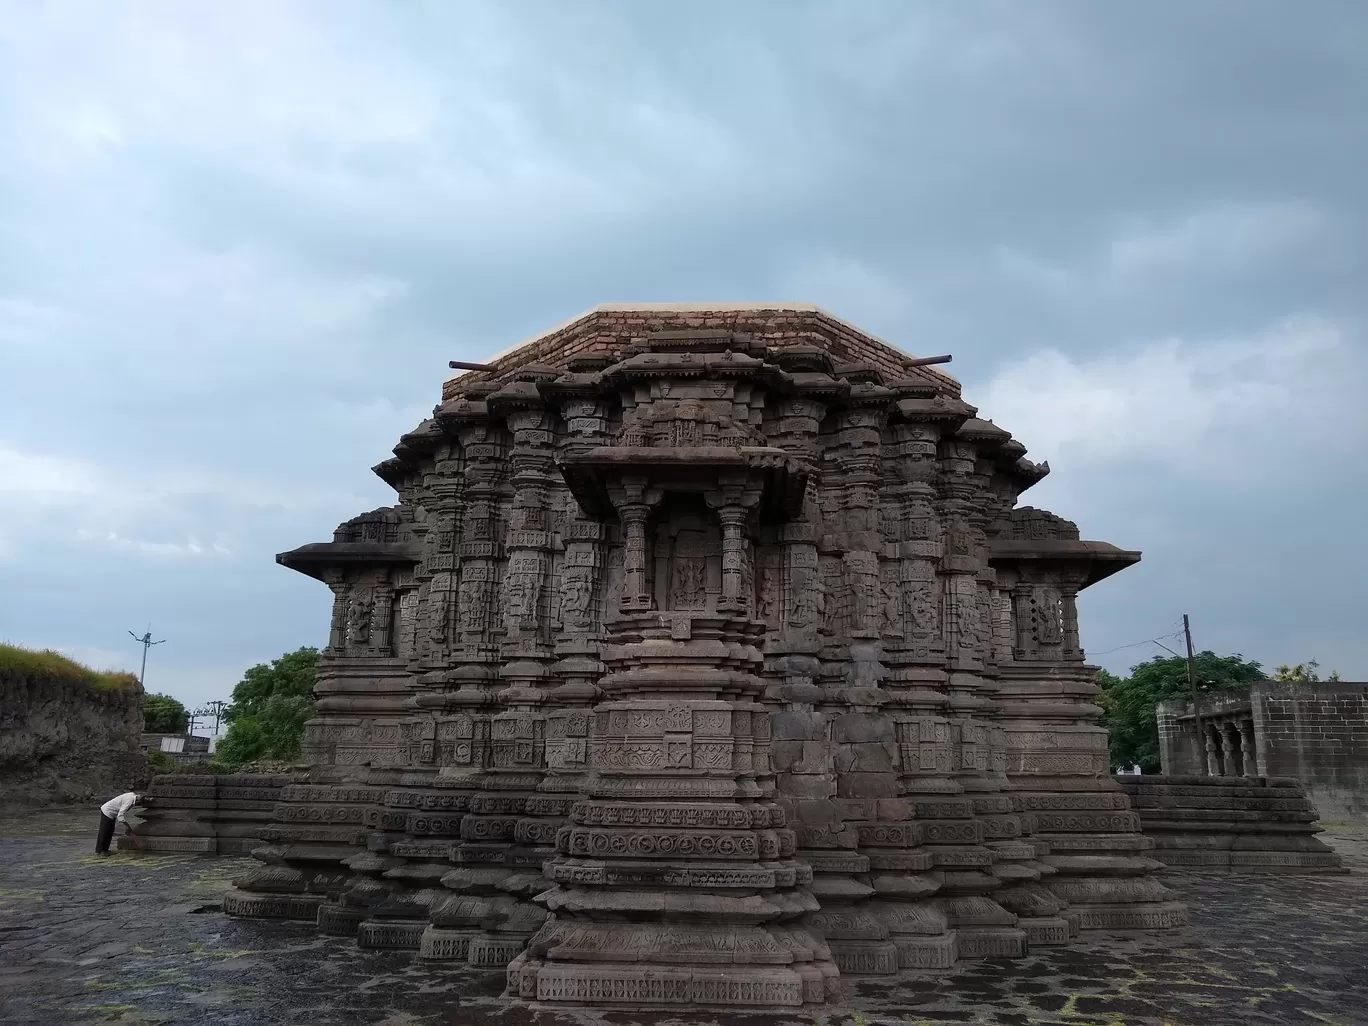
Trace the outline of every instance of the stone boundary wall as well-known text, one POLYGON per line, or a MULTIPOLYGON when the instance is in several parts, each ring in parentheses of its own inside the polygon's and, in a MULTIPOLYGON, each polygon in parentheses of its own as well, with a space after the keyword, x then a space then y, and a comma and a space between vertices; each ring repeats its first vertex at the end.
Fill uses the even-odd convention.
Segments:
POLYGON ((42 805, 60 802, 103 800, 142 784, 148 776, 147 760, 139 745, 143 724, 143 688, 132 676, 119 686, 96 686, 86 679, 93 674, 78 675, 74 668, 71 674, 53 671, 19 672, 0 668, 0 780, 3 784, 3 802, 21 805, 42 805))
MULTIPOLYGON (((1268 777, 1295 777, 1321 814, 1328 822, 1368 822, 1368 682, 1271 682, 1256 683, 1247 695, 1221 696, 1202 700, 1203 717, 1223 717, 1247 708, 1253 726, 1256 774, 1268 777)), ((1166 774, 1201 773, 1191 721, 1191 703, 1175 700, 1160 703, 1156 709, 1163 769, 1166 774)))
POLYGON ((1256 685, 1251 691, 1251 704, 1259 747, 1258 758, 1259 772, 1272 776, 1289 776, 1298 779, 1324 819, 1334 822, 1349 821, 1368 822, 1368 683, 1332 682, 1298 683, 1268 683, 1256 685))
POLYGON ((1115 778, 1139 816, 1143 833, 1156 843, 1151 856, 1170 867, 1200 872, 1227 873, 1295 873, 1344 872, 1339 856, 1315 836, 1320 830, 1316 809, 1297 780, 1289 778, 1142 775, 1120 775, 1115 778))
POLYGON ((201 853, 206 854, 248 854, 263 843, 262 832, 271 824, 282 788, 295 778, 285 774, 172 774, 157 775, 146 793, 147 806, 139 811, 141 821, 132 835, 119 836, 118 845, 120 851, 201 853))

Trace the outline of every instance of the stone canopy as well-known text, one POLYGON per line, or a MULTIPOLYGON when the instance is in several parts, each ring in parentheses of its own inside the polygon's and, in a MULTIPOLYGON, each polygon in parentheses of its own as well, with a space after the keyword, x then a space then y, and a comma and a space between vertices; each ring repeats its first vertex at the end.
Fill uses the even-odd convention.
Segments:
POLYGON ((283 553, 278 560, 329 585, 335 601, 305 746, 309 780, 286 785, 257 868, 224 899, 230 914, 310 919, 365 946, 415 949, 420 958, 507 969, 509 996, 554 1004, 800 1006, 836 1000, 842 975, 943 968, 962 958, 1020 957, 1033 945, 1067 944, 1088 929, 1162 929, 1182 924, 1185 911, 1156 880, 1136 816, 1110 775, 1095 682, 1078 637, 1077 593, 1140 559, 1139 553, 1083 539, 1072 522, 1017 502, 1050 468, 962 399, 956 379, 810 305, 602 306, 444 383, 441 404, 375 468, 400 501, 340 525, 332 540, 283 553))

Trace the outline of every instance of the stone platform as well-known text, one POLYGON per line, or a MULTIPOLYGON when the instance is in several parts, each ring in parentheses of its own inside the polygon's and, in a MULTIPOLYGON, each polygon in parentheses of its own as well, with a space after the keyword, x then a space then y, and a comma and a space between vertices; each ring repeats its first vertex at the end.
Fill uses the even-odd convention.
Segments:
POLYGON ((1199 872, 1230 873, 1345 873, 1340 856, 1316 836, 1322 832, 1316 810, 1299 781, 1292 778, 1140 775, 1120 775, 1116 779, 1138 814, 1145 834, 1156 843, 1151 856, 1168 866, 1199 872))
POLYGON ((262 844, 263 833, 272 822, 282 789, 292 778, 282 774, 166 774, 155 776, 145 792, 145 804, 137 810, 140 822, 134 833, 119 835, 117 848, 122 851, 245 855, 262 844))
POLYGON ((1368 902, 1368 834, 1334 826, 1325 835, 1353 874, 1243 878, 1170 872, 1163 876, 1192 910, 1190 926, 1166 935, 1096 935, 1088 947, 1043 947, 1023 959, 963 964, 949 969, 852 978, 849 998, 822 1013, 696 1011, 636 1012, 531 1008, 502 1001, 503 974, 417 961, 407 953, 364 950, 348 939, 321 936, 309 925, 227 918, 215 909, 227 880, 250 864, 242 857, 207 859, 184 854, 92 855, 98 814, 87 809, 0 816, 0 1021, 9 1026, 269 1026, 302 1023, 312 1026, 789 1026, 969 1026, 1286 1026, 1297 1023, 1361 1026, 1368 1020, 1368 950, 1363 919, 1368 902))

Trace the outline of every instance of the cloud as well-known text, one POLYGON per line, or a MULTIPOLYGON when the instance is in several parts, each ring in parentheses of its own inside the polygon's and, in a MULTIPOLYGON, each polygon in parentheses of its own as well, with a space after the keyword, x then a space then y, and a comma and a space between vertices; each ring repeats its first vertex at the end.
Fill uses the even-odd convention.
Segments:
POLYGON ((1351 383, 1368 368, 1363 341, 1332 320, 1309 316, 1286 320, 1246 337, 1196 341, 1171 338, 1128 346, 1089 359, 1075 360, 1056 350, 1045 350, 1003 367, 970 398, 1035 452, 1084 471, 1140 459, 1226 487, 1267 488, 1278 468, 1269 466, 1269 452, 1285 454, 1288 460, 1313 437, 1333 444, 1368 440, 1368 419, 1351 383))
POLYGON ((1207 206, 1170 223, 1136 223, 1120 233, 1108 244, 1106 267, 1109 274, 1122 277, 1141 274, 1240 269, 1258 263, 1313 241, 1328 224, 1324 213, 1306 201, 1222 202, 1207 206))
POLYGON ((967 396, 1055 468, 1026 498, 1079 520, 1086 533, 1146 549, 1145 563, 1089 594, 1088 643, 1099 651, 1132 641, 1131 627, 1188 608, 1214 646, 1247 651, 1275 636, 1285 659, 1368 666, 1368 642, 1350 614, 1356 553, 1327 550, 1365 499, 1353 447, 1360 442, 1368 230, 1361 178, 1368 66, 1355 46, 1368 17, 1361 4, 1324 2, 1290 17, 1277 5, 1215 1, 1152 13, 1119 5, 871 2, 497 3, 387 5, 351 0, 20 4, 0 24, 0 451, 0 623, 14 636, 114 649, 126 612, 175 638, 155 659, 165 687, 221 698, 244 666, 321 637, 328 591, 273 564, 272 553, 326 536, 336 522, 393 498, 367 470, 433 407, 449 358, 479 359, 604 300, 810 300, 916 354, 952 353, 967 396))

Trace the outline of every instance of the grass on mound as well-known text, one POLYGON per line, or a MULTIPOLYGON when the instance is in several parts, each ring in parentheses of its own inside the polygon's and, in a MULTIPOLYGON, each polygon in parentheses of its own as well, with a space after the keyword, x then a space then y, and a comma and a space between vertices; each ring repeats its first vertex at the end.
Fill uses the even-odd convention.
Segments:
POLYGON ((80 681, 97 690, 118 690, 137 687, 138 683, 136 676, 130 673, 121 671, 96 671, 52 650, 38 650, 16 645, 0 643, 0 673, 80 681))

